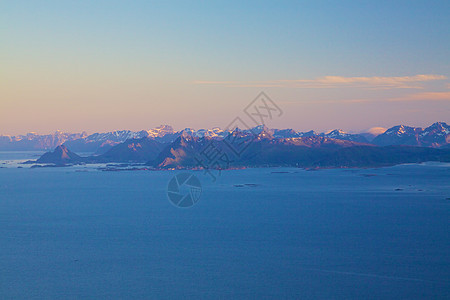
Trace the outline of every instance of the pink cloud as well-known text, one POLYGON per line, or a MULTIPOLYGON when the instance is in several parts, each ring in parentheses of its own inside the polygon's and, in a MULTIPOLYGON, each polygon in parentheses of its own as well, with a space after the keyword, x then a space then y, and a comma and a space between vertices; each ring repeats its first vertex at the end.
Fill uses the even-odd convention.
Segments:
POLYGON ((439 80, 444 80, 448 78, 444 75, 424 74, 420 74, 418 75, 410 76, 378 77, 354 77, 332 76, 326 76, 313 79, 284 80, 262 81, 250 81, 246 82, 230 81, 195 81, 194 84, 209 85, 217 85, 229 87, 273 87, 296 88, 342 88, 349 87, 356 88, 379 89, 414 88, 419 89, 423 88, 420 83, 439 80))
POLYGON ((387 128, 381 127, 374 127, 370 128, 367 132, 375 136, 382 134, 387 130, 387 128))

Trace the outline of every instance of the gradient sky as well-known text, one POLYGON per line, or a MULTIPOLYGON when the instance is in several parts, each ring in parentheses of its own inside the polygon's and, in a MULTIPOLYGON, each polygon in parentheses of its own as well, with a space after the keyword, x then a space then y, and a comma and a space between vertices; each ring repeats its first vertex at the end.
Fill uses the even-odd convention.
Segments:
POLYGON ((450 122, 450 1, 245 1, 51 1, 4 1, 0 1, 0 134, 21 134, 27 132, 49 133, 56 130, 97 132, 124 129, 136 130, 153 128, 161 124, 171 124, 177 129, 185 128, 224 127, 261 91, 265 92, 283 109, 284 114, 271 123, 271 127, 325 131, 337 127, 354 133, 376 126, 388 127, 402 123, 417 126, 426 126, 436 121, 450 122))

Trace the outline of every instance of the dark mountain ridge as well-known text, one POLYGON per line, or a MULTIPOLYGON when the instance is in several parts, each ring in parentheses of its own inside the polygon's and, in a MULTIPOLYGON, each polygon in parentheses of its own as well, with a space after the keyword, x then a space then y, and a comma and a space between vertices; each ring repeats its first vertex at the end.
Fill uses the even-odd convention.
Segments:
POLYGON ((54 151, 43 154, 36 162, 39 163, 50 163, 58 165, 64 165, 70 163, 77 163, 84 162, 86 158, 83 158, 71 151, 65 146, 61 145, 56 147, 54 151))
POLYGON ((130 139, 126 141, 115 146, 112 146, 109 150, 102 154, 97 156, 91 156, 85 159, 88 162, 94 163, 113 162, 133 162, 140 163, 155 159, 160 153, 166 144, 157 141, 147 137, 137 139, 130 139))

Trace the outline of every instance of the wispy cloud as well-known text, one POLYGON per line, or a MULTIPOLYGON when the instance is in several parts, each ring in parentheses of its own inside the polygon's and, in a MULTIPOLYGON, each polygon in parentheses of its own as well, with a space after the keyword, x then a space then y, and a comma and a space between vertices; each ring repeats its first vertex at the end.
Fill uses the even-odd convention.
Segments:
POLYGON ((327 100, 323 99, 320 99, 316 100, 310 100, 294 101, 277 101, 284 104, 299 104, 299 103, 303 104, 307 103, 318 104, 352 104, 361 103, 374 102, 374 100, 368 99, 335 99, 327 100))
POLYGON ((440 101, 450 101, 450 92, 420 92, 422 93, 417 93, 406 95, 399 97, 388 98, 376 99, 365 99, 361 98, 353 99, 332 99, 328 100, 320 99, 316 100, 296 101, 280 101, 281 103, 288 104, 303 104, 307 103, 322 104, 324 103, 329 104, 354 104, 363 103, 386 102, 404 102, 413 101, 417 102, 440 101))
POLYGON ((392 98, 391 98, 386 101, 450 101, 450 92, 423 92, 425 93, 420 93, 412 94, 400 97, 392 98))
POLYGON ((448 78, 444 75, 424 74, 420 74, 412 76, 376 77, 354 77, 332 76, 326 76, 313 79, 281 80, 263 81, 249 81, 245 82, 235 81, 195 81, 194 84, 203 85, 212 85, 230 87, 269 87, 292 88, 347 88, 345 87, 372 89, 397 89, 401 88, 416 89, 422 89, 421 83, 440 80, 445 80, 448 78))

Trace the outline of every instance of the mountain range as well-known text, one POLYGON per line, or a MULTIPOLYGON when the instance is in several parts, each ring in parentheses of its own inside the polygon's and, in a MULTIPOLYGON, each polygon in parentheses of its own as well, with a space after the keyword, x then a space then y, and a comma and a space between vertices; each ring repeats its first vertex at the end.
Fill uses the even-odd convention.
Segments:
POLYGON ((36 163, 70 164, 85 163, 106 163, 110 162, 127 163, 143 163, 154 168, 209 168, 224 169, 236 167, 283 166, 316 167, 365 167, 391 165, 401 163, 412 163, 428 161, 450 161, 449 133, 450 128, 447 124, 438 122, 424 129, 400 125, 390 128, 369 142, 363 135, 351 134, 338 130, 318 134, 312 131, 303 133, 288 129, 270 129, 262 125, 246 130, 235 129, 231 132, 223 131, 218 128, 207 130, 198 130, 186 129, 176 133, 170 126, 160 126, 157 130, 134 133, 125 131, 108 134, 98 134, 69 141, 56 147, 55 151, 44 154, 36 163), (97 154, 83 157, 77 155, 69 150, 69 145, 82 146, 82 141, 87 145, 94 142, 98 147, 97 154), (105 148, 106 143, 109 148, 105 148))
MULTIPOLYGON (((32 151, 41 150, 45 151, 53 149, 59 145, 63 144, 74 152, 104 154, 114 146, 131 139, 150 138, 163 144, 175 141, 181 134, 185 133, 194 137, 218 139, 226 137, 231 132, 217 128, 196 130, 189 128, 176 132, 171 126, 162 125, 154 129, 137 131, 124 130, 102 133, 96 133, 89 135, 85 132, 79 133, 64 133, 60 131, 47 135, 39 135, 35 133, 29 133, 25 135, 11 136, 0 135, 0 151, 32 151)), ((447 147, 450 142, 450 126, 443 122, 437 122, 426 128, 399 125, 388 129, 382 134, 375 136, 369 133, 351 134, 338 129, 323 133, 318 133, 314 131, 300 132, 290 129, 269 129, 263 126, 258 126, 246 131, 258 134, 264 130, 275 138, 291 138, 315 136, 351 141, 362 143, 368 143, 379 146, 398 145, 405 145, 437 148, 442 147, 447 147)))

